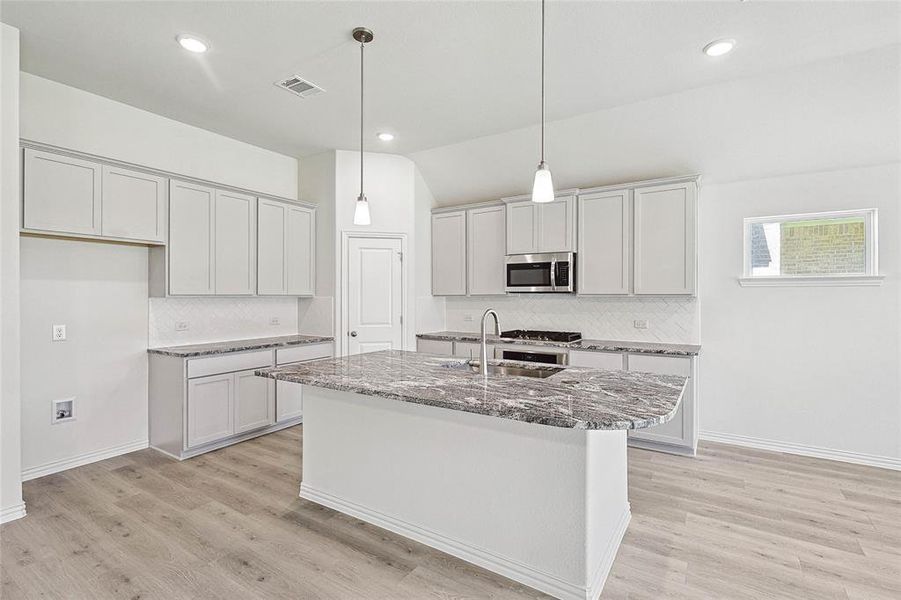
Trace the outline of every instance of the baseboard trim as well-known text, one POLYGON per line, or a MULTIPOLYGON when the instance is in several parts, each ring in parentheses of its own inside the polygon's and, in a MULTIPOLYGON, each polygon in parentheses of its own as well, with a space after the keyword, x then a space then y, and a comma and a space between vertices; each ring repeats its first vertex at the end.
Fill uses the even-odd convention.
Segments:
POLYGON ((708 431, 701 431, 699 436, 702 440, 759 449, 811 457, 894 470, 901 470, 901 458, 896 458, 804 445, 784 442, 734 434, 730 434, 708 431))
POLYGON ((24 502, 21 502, 17 504, 0 510, 0 524, 7 523, 22 518, 26 516, 26 506, 24 502))
MULTIPOLYGON (((316 489, 302 481, 300 489, 300 497, 362 520, 434 548, 563 600, 587 600, 589 589, 570 583, 550 574, 535 569, 529 566, 422 527, 370 509, 355 503, 316 489)), ((599 570, 606 577, 602 564, 599 570)), ((611 566, 613 558, 609 557, 611 566)), ((604 561, 609 559, 605 554, 604 561)))
POLYGON ((630 506, 628 502, 618 524, 613 539, 610 540, 602 558, 598 564, 591 579, 586 597, 589 600, 596 600, 600 597, 615 560, 617 552, 631 520, 631 511, 630 506))
POLYGON ((85 465, 131 452, 148 448, 150 442, 145 439, 117 446, 85 453, 77 456, 48 463, 22 470, 22 481, 26 481, 85 465))
POLYGON ((304 418, 300 417, 296 418, 272 425, 265 428, 252 431, 241 434, 184 451, 179 455, 173 453, 151 444, 150 448, 165 455, 180 461, 195 457, 205 453, 220 449, 261 436, 276 432, 297 425, 302 424, 304 418))
POLYGON ((628 445, 636 448, 667 453, 681 456, 692 457, 696 456, 696 448, 687 447, 663 442, 648 440, 642 438, 632 437, 628 437, 628 445))

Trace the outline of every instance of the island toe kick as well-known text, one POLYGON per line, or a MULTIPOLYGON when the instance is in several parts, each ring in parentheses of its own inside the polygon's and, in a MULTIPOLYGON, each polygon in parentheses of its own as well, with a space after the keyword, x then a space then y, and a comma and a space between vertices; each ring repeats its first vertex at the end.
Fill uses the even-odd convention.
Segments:
POLYGON ((440 550, 561 599, 595 600, 600 594, 630 519, 627 491, 626 431, 620 430, 587 430, 560 428, 396 401, 369 395, 305 386, 304 399, 303 472, 300 496, 440 550))

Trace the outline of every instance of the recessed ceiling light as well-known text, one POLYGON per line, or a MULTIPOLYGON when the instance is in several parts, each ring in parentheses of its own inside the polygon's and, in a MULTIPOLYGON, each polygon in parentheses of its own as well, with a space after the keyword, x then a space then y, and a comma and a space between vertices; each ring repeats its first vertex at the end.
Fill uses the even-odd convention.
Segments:
POLYGON ((377 134, 378 139, 382 141, 387 142, 394 140, 395 137, 394 134, 387 132, 383 132, 377 134))
POLYGON ((721 40, 716 40, 709 43, 703 48, 703 52, 707 55, 712 57, 716 57, 724 55, 731 51, 734 47, 736 43, 734 39, 719 39, 721 40))
POLYGON ((180 34, 175 38, 180 45, 184 49, 194 53, 203 53, 207 51, 209 47, 208 43, 192 35, 184 34, 180 34))

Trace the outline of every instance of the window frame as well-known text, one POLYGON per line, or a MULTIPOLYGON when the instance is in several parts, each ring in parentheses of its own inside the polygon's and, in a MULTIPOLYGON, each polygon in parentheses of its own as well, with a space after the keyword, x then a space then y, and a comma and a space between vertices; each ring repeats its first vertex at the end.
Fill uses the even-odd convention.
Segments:
POLYGON ((878 235, 877 208, 857 209, 749 217, 743 219, 742 253, 743 257, 742 274, 738 282, 743 286, 829 286, 880 285, 884 277, 878 272, 878 235), (763 223, 801 221, 845 218, 850 217, 863 217, 865 226, 865 274, 845 274, 756 276, 751 274, 751 225, 763 223))

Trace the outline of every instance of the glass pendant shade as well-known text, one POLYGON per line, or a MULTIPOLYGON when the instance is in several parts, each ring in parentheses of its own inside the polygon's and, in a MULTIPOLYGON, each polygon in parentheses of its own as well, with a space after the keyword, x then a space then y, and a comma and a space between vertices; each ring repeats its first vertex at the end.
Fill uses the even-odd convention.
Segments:
POLYGON ((537 168, 534 180, 531 201, 537 203, 546 203, 553 202, 555 198, 554 190, 551 172, 549 168, 545 162, 541 162, 537 168))
POLYGON ((357 199, 355 208, 353 221, 354 225, 370 225, 371 223, 370 211, 368 201, 365 195, 361 194, 357 199))

